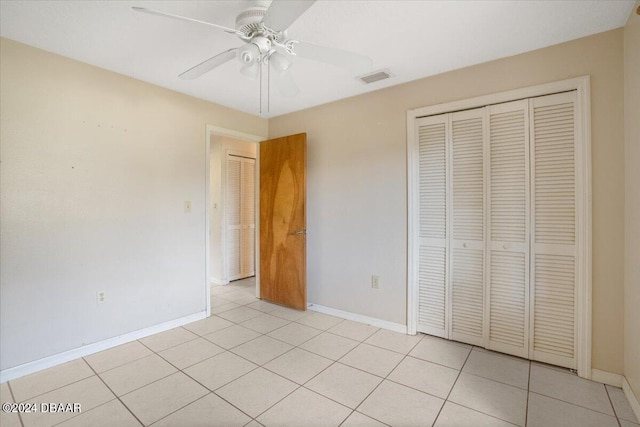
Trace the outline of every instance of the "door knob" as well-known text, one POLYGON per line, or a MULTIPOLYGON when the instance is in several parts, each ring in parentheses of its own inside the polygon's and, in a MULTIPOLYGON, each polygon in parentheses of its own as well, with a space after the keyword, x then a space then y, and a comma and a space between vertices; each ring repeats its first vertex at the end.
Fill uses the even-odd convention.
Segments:
POLYGON ((463 248, 467 248, 468 244, 467 246, 467 243, 463 243, 462 247, 463 245, 463 248))
POLYGON ((297 230, 289 234, 292 235, 306 235, 306 229, 302 230, 297 230))

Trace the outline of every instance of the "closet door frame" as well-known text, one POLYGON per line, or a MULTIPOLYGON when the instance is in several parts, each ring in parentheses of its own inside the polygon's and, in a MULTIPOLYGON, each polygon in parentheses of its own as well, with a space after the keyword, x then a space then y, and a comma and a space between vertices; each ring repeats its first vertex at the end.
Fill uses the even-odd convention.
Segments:
POLYGON ((417 214, 419 206, 419 200, 416 196, 419 174, 417 159, 417 144, 415 132, 417 119, 429 116, 476 108, 528 98, 576 90, 576 140, 581 142, 576 145, 577 205, 576 219, 577 285, 576 295, 577 299, 577 372, 580 377, 590 379, 592 375, 591 368, 592 325, 592 211, 591 146, 591 123, 590 76, 584 76, 575 78, 457 101, 419 108, 407 111, 407 196, 408 200, 407 233, 408 254, 407 275, 407 333, 416 335, 418 294, 417 271, 419 241, 417 234, 419 230, 419 218, 417 214))

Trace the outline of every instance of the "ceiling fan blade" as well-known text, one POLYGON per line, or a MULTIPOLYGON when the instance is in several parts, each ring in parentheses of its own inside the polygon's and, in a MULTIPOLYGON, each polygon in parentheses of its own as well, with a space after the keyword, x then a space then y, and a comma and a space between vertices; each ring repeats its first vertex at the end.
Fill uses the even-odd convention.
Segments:
POLYGON ((371 71, 372 67, 372 60, 367 56, 339 49, 311 44, 306 42, 300 42, 295 45, 294 51, 298 56, 309 59, 327 63, 350 71, 357 75, 371 71))
POLYGON ((285 30, 301 15, 312 5, 314 4, 316 0, 273 0, 264 17, 263 22, 265 26, 276 31, 281 31, 285 30))
POLYGON ((242 34, 234 29, 230 28, 224 26, 190 18, 163 12, 151 9, 138 7, 132 7, 133 10, 139 12, 160 16, 174 19, 183 21, 196 23, 205 25, 213 27, 224 30, 226 32, 234 34, 242 34))
POLYGON ((202 62, 179 75, 179 77, 185 80, 195 79, 221 65, 236 57, 237 48, 232 48, 202 62))

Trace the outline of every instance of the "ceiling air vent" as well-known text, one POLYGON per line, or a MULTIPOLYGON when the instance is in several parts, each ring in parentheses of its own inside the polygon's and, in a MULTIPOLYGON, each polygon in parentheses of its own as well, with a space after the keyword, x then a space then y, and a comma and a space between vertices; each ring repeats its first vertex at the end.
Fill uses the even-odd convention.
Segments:
POLYGON ((370 73, 358 77, 356 78, 365 84, 370 84, 391 77, 391 72, 387 69, 383 70, 380 70, 370 73))

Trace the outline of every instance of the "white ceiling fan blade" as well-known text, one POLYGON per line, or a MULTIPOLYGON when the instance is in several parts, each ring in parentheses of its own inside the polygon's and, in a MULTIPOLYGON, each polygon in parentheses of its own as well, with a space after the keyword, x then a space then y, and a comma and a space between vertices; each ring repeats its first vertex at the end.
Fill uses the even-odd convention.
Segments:
POLYGON ((282 95, 289 98, 295 96, 300 93, 299 87, 297 85, 290 72, 287 71, 279 75, 276 73, 272 73, 274 83, 277 88, 282 95))
POLYGON ((306 42, 300 42, 295 45, 294 52, 299 56, 305 58, 327 63, 350 71, 357 75, 371 71, 372 67, 372 60, 367 56, 339 49, 311 44, 306 42))
POLYGON ((186 80, 193 79, 197 78, 206 73, 236 57, 237 48, 232 48, 204 61, 179 75, 179 77, 186 80))
POLYGON ((281 31, 285 30, 317 0, 273 0, 264 17, 263 22, 265 26, 276 31, 281 31))
POLYGON ((151 9, 138 7, 132 7, 133 10, 139 12, 160 16, 174 19, 183 21, 196 23, 205 25, 221 29, 229 33, 238 34, 242 34, 234 29, 230 28, 224 26, 190 18, 163 12, 151 9))

